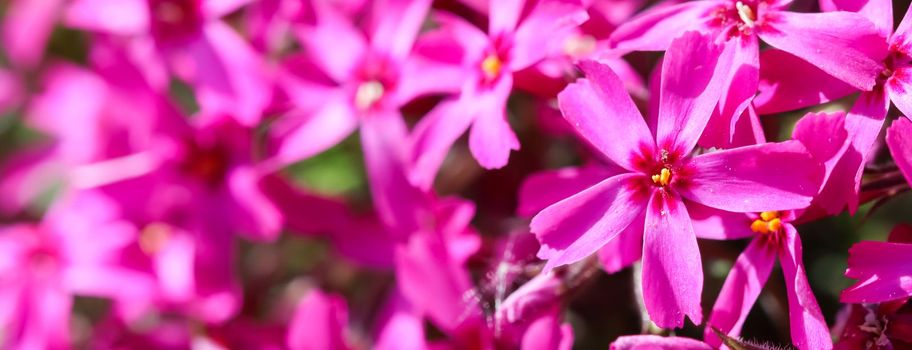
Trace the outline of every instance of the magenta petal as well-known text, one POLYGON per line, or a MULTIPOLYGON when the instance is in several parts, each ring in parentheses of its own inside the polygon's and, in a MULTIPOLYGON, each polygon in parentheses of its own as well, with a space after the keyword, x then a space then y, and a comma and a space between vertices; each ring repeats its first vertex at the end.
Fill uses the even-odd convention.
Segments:
POLYGON ((620 337, 613 342, 610 347, 611 350, 710 350, 714 348, 704 343, 694 339, 679 337, 663 337, 656 335, 635 335, 633 336, 624 336, 620 337))
POLYGON ((710 118, 723 93, 723 84, 731 66, 733 55, 738 48, 732 42, 726 47, 714 43, 712 37, 694 32, 688 32, 671 43, 663 61, 656 141, 658 147, 671 152, 686 154, 695 146, 710 118))
POLYGON ((579 66, 587 76, 570 85, 558 95, 558 102, 565 119, 587 141, 603 153, 608 159, 629 170, 636 170, 634 162, 645 155, 639 153, 654 154, 655 143, 645 122, 617 75, 606 65, 592 61, 582 61, 579 66), (618 129, 626 132, 619 133, 618 129))
POLYGON ((723 86, 723 93, 717 109, 715 109, 699 140, 700 145, 707 147, 731 148, 735 137, 736 127, 741 119, 747 117, 746 110, 757 91, 759 76, 759 48, 756 36, 748 36, 734 40, 734 53, 732 57, 731 69, 724 75, 723 86))
POLYGON ((572 350, 574 337, 570 324, 560 322, 560 312, 554 312, 542 316, 532 322, 527 328, 522 338, 521 350, 572 350))
POLYGON ((145 33, 149 30, 149 6, 147 1, 139 0, 75 0, 65 9, 63 21, 66 25, 86 30, 90 30, 122 35, 137 35, 145 33))
POLYGON ((710 327, 714 327, 732 337, 739 337, 744 322, 768 279, 776 259, 775 247, 767 243, 762 237, 755 238, 739 257, 725 281, 707 324, 704 334, 705 341, 715 347, 721 346, 721 340, 715 335, 710 327))
POLYGON ((413 45, 416 37, 428 14, 432 0, 387 0, 373 2, 372 15, 376 16, 373 30, 371 34, 371 44, 374 49, 391 54, 393 57, 401 59, 407 56, 413 45))
POLYGON ((232 221, 240 232, 248 236, 247 238, 271 241, 277 238, 283 225, 283 217, 279 209, 265 193, 261 184, 262 176, 257 169, 248 166, 232 169, 227 176, 227 184, 232 200, 236 205, 232 214, 232 221))
POLYGON ((703 273, 699 248, 687 209, 682 201, 661 191, 655 191, 646 210, 642 272, 643 295, 646 309, 652 321, 662 328, 683 328, 685 314, 695 324, 702 323, 702 310, 700 305, 703 283, 703 273))
POLYGON ((632 223, 643 209, 645 204, 635 188, 642 179, 636 174, 622 174, 607 179, 585 190, 552 205, 538 213, 531 221, 530 228, 542 245, 538 253, 539 258, 548 260, 545 270, 558 266, 575 262, 585 258, 598 250, 632 223))
POLYGON ((409 177, 413 184, 425 190, 431 188, 438 171, 451 147, 468 128, 472 121, 471 117, 465 114, 465 107, 460 105, 458 101, 448 100, 440 103, 417 123, 410 137, 412 161, 409 177))
POLYGON ((893 12, 891 0, 820 0, 819 2, 822 11, 828 12, 833 11, 840 11, 855 12, 863 15, 879 28, 885 36, 889 36, 893 30, 893 12))
POLYGON ((510 68, 515 71, 523 69, 545 58, 547 51, 542 47, 549 47, 555 38, 554 33, 560 32, 576 26, 588 20, 588 15, 582 5, 578 2, 562 0, 544 0, 537 2, 529 14, 525 16, 515 33, 512 54, 510 62, 510 68))
POLYGON ((771 210, 784 210, 807 208, 819 188, 824 171, 823 166, 810 155, 804 145, 797 141, 785 142, 748 146, 705 154, 692 158, 689 164, 689 170, 693 175, 681 190, 685 197, 698 203, 722 210, 737 212, 759 212, 771 210))
POLYGON ((882 127, 890 103, 883 90, 861 93, 845 119, 845 126, 848 131, 851 144, 832 171, 829 180, 824 187, 818 197, 818 202, 822 204, 829 214, 838 214, 847 205, 850 213, 855 213, 858 207, 858 195, 860 188, 862 173, 882 127))
POLYGON ((591 165, 578 168, 567 168, 538 172, 527 177, 522 183, 518 192, 518 206, 517 211, 518 215, 526 217, 532 216, 549 206, 561 200, 588 188, 607 178, 621 173, 619 169, 597 165, 591 165))
POLYGON ((823 163, 825 170, 823 182, 827 182, 834 168, 849 147, 848 136, 845 126, 845 114, 841 112, 827 113, 822 112, 818 113, 809 113, 796 123, 793 132, 793 138, 802 142, 814 158, 823 163))
POLYGON ((505 33, 512 33, 517 26, 520 17, 526 4, 526 0, 505 0, 501 1, 489 1, 489 13, 488 32, 492 35, 499 35, 505 33))
POLYGON ((891 38, 894 42, 898 38, 909 39, 909 32, 912 27, 912 15, 909 14, 912 13, 912 10, 907 9, 907 11, 902 20, 899 24, 896 29, 893 33, 893 37, 891 38))
POLYGON ((348 321, 348 311, 344 300, 341 296, 330 295, 318 290, 311 290, 299 303, 295 311, 286 335, 286 344, 289 349, 348 349, 345 339, 345 331, 348 321))
POLYGON ((887 133, 886 140, 891 154, 895 162, 909 183, 912 184, 912 122, 905 118, 901 118, 893 122, 887 133))
POLYGON ((820 104, 841 98, 858 90, 821 70, 812 64, 785 51, 774 49, 763 50, 760 56, 760 75, 759 94, 754 98, 753 102, 759 114, 763 115, 783 112, 820 104))
POLYGON ((690 201, 685 201, 688 211, 690 215, 695 234, 698 238, 722 240, 737 239, 751 237, 756 234, 750 230, 751 220, 743 213, 735 213, 712 208, 690 201))
POLYGON ((883 67, 878 61, 886 56, 885 38, 875 26, 862 15, 845 12, 813 13, 798 13, 781 11, 767 23, 766 27, 758 32, 759 36, 770 45, 793 54, 805 60, 831 75, 858 89, 867 91, 873 88, 883 67))
POLYGON ((791 224, 783 225, 785 238, 781 243, 779 258, 785 280, 789 303, 790 325, 792 342, 799 350, 824 349, 832 349, 832 342, 827 325, 807 280, 803 263, 801 241, 795 228, 791 224))
POLYGON ((406 145, 400 141, 407 139, 407 130, 401 115, 396 112, 378 112, 365 117, 361 130, 361 140, 371 193, 373 197, 374 204, 383 222, 396 230, 408 233, 417 227, 415 208, 420 207, 422 193, 409 182, 407 175, 407 152, 406 145))
POLYGON ((688 30, 697 30, 706 28, 705 23, 711 19, 711 9, 719 4, 713 1, 691 1, 660 8, 655 8, 645 11, 639 16, 625 23, 616 29, 610 36, 610 40, 614 48, 622 52, 637 51, 661 51, 667 49, 673 40, 688 30))
POLYGON ((195 69, 192 76, 188 77, 196 88, 195 92, 203 114, 216 116, 224 114, 234 117, 241 125, 254 126, 260 119, 262 113, 270 99, 272 90, 266 76, 265 65, 258 53, 231 27, 221 22, 213 22, 203 27, 204 37, 190 46, 190 53, 194 59, 195 69))
POLYGON ((279 145, 275 155, 276 159, 282 164, 288 164, 311 157, 339 143, 353 132, 358 127, 358 118, 351 103, 342 96, 329 96, 320 110, 311 113, 299 110, 294 110, 282 117, 289 120, 304 119, 304 121, 284 135, 277 136, 279 145))
POLYGON ((460 101, 461 105, 467 106, 474 111, 474 120, 471 127, 469 138, 469 146, 472 153, 481 166, 487 169, 496 169, 507 165, 511 149, 517 151, 520 147, 518 139, 508 123, 506 112, 506 104, 512 85, 512 75, 504 75, 493 89, 477 96, 475 101, 468 102, 464 99, 460 101))
POLYGON ((297 32, 297 37, 306 51, 320 68, 329 76, 337 82, 347 81, 354 72, 355 66, 359 64, 368 48, 364 37, 360 31, 355 27, 342 15, 328 11, 323 11, 318 16, 318 25, 304 28, 297 32))
POLYGON ((610 274, 617 272, 631 265, 635 262, 641 259, 643 252, 643 236, 645 221, 645 211, 642 211, 639 216, 632 221, 618 236, 604 244, 598 251, 598 257, 604 271, 610 274))
POLYGON ((2 24, 2 43, 5 53, 14 66, 24 69, 32 69, 41 61, 55 23, 59 14, 59 9, 64 5, 62 0, 12 0, 4 2, 8 4, 2 24))
POLYGON ((912 264, 909 260, 909 256, 912 256, 912 244, 864 241, 852 246, 849 252, 848 268, 845 273, 847 277, 858 280, 858 282, 841 293, 840 301, 848 303, 876 303, 904 298, 912 296, 912 264))
POLYGON ((891 77, 887 81, 885 86, 894 105, 908 118, 912 118, 912 67, 904 66, 896 69, 891 77))

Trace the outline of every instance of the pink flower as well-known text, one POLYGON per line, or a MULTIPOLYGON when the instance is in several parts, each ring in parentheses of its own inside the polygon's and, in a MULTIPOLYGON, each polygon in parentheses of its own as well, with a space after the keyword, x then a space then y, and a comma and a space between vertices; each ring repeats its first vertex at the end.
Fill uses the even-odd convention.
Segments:
POLYGON ((303 297, 297 307, 288 328, 285 343, 288 349, 341 350, 353 348, 348 344, 345 333, 348 325, 348 310, 344 299, 339 296, 328 294, 318 290, 312 290, 303 297))
POLYGON ((0 298, 6 307, 0 314, 0 325, 4 330, 4 348, 19 349, 61 349, 69 347, 69 321, 73 295, 80 295, 118 299, 149 298, 153 281, 141 272, 119 264, 119 257, 133 241, 135 236, 131 226, 117 217, 117 207, 98 195, 78 194, 58 200, 47 215, 42 223, 37 225, 22 224, 0 228, 0 298))
MULTIPOLYGON (((867 47, 871 57, 878 59, 883 69, 874 73, 875 85, 861 93, 846 117, 846 126, 850 133, 851 146, 837 166, 833 177, 829 180, 822 193, 825 213, 831 215, 839 213, 847 206, 850 213, 857 211, 862 173, 880 133, 891 102, 907 116, 912 114, 912 106, 908 92, 912 85, 912 44, 908 39, 909 28, 912 24, 912 18, 908 12, 894 33, 892 7, 891 2, 875 0, 866 2, 829 3, 829 9, 857 10, 872 21, 881 35, 867 38, 857 43, 858 47, 867 47)), ((778 52, 768 52, 764 66, 768 72, 756 102, 762 113, 771 113, 799 108, 842 97, 856 91, 848 86, 822 72, 816 67, 786 54, 778 52)))
POLYGON ((655 128, 651 131, 624 90, 617 76, 603 65, 584 61, 580 66, 587 77, 571 85, 558 96, 565 117, 588 142, 625 171, 546 208, 532 219, 531 228, 542 244, 538 256, 549 261, 545 269, 580 261, 620 235, 643 236, 643 283, 645 304, 650 316, 660 327, 682 327, 685 314, 698 324, 702 319, 699 298, 702 288, 702 269, 688 202, 731 212, 799 209, 808 206, 819 185, 822 168, 798 141, 758 145, 692 156, 692 151, 722 92, 718 76, 728 71, 724 59, 716 61, 720 55, 727 56, 732 51, 711 43, 708 37, 690 33, 672 43, 663 65, 661 100, 655 128))
POLYGON ((66 8, 64 21, 71 27, 133 38, 136 44, 144 44, 145 40, 151 39, 158 51, 152 56, 160 56, 168 65, 172 73, 191 84, 204 115, 211 117, 233 116, 242 125, 252 126, 259 122, 262 112, 271 98, 271 87, 263 60, 244 39, 220 18, 245 5, 250 0, 75 0, 66 8))
POLYGON ((900 299, 912 296, 912 267, 908 259, 912 251, 912 232, 912 226, 906 225, 898 225, 893 229, 887 242, 864 241, 856 244, 849 251, 850 255, 846 272, 847 277, 858 280, 858 282, 842 292, 840 300, 846 303, 875 303, 900 299))
POLYGON ((459 48, 460 74, 467 77, 458 100, 445 102, 423 120, 416 128, 414 162, 418 164, 412 175, 414 181, 424 187, 428 187, 451 145, 470 127, 469 144, 472 153, 481 166, 488 169, 501 168, 507 164, 510 151, 519 149, 519 142, 507 121, 506 108, 507 99, 513 87, 514 73, 539 62, 545 58, 553 39, 550 34, 563 32, 585 21, 588 17, 579 2, 567 0, 546 0, 527 2, 523 0, 491 1, 487 35, 457 16, 440 12, 435 18, 442 24, 438 32, 448 36, 449 41, 455 41, 459 48))
POLYGON ((892 126, 887 130, 886 142, 894 161, 899 168, 908 183, 912 185, 912 122, 902 118, 893 122, 892 126))
POLYGON ((726 93, 720 101, 719 107, 712 119, 700 144, 709 147, 731 147, 739 120, 751 117, 744 112, 758 89, 759 71, 764 68, 759 60, 759 39, 776 48, 783 50, 811 63, 830 75, 857 89, 868 91, 873 89, 883 67, 877 60, 883 50, 881 31, 861 15, 843 12, 821 13, 798 13, 786 11, 791 0, 706 0, 685 2, 674 6, 655 8, 620 26, 611 36, 615 48, 622 51, 643 50, 662 50, 683 30, 698 30, 722 40, 736 42, 737 52, 734 57, 733 67, 724 84, 726 93))
MULTIPOLYGON (((755 237, 742 254, 737 259, 723 286, 707 324, 731 336, 738 336, 749 312, 768 278, 777 257, 782 267, 788 298, 792 343, 800 349, 828 349, 832 347, 828 328, 807 280, 802 259, 802 249, 798 232, 791 223, 795 218, 794 212, 765 211, 759 214, 748 214, 740 226, 729 226, 727 235, 735 237, 755 237)), ((717 346, 721 345, 721 341, 708 327, 704 333, 707 341, 710 345, 717 346)))

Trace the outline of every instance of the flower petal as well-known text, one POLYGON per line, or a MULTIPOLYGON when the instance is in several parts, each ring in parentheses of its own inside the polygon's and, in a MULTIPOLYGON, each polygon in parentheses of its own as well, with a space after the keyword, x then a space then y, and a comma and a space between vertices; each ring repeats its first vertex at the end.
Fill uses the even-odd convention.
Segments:
POLYGON ((701 204, 723 210, 737 212, 759 212, 771 210, 784 210, 807 208, 819 188, 824 170, 822 165, 814 159, 803 145, 797 141, 785 142, 748 146, 701 155, 691 159, 687 171, 693 175, 682 187, 680 191, 687 198, 701 204))
POLYGON ((474 119, 469 136, 469 146, 472 153, 481 166, 487 169, 496 169, 507 165, 511 149, 517 151, 520 147, 518 139, 508 123, 506 112, 506 104, 512 85, 512 75, 506 75, 501 77, 499 82, 490 90, 476 96, 474 101, 470 103, 465 99, 461 99, 460 103, 464 106, 468 105, 473 112, 474 119))
POLYGON ((23 69, 33 69, 42 60, 55 23, 59 15, 59 9, 65 5, 63 0, 14 0, 4 2, 8 5, 6 9, 0 33, 4 52, 14 66, 23 69))
POLYGON ((849 133, 850 145, 831 173, 829 180, 825 185, 818 197, 817 202, 823 205, 829 214, 838 214, 847 205, 850 213, 855 213, 859 204, 858 196, 863 171, 883 124, 890 103, 883 90, 861 93, 845 119, 845 127, 849 133))
POLYGON ((512 33, 517 26, 520 17, 526 4, 526 0, 504 0, 502 1, 493 1, 489 2, 489 14, 488 33, 492 35, 497 35, 505 33, 512 33))
POLYGON ((623 52, 636 51, 659 51, 666 50, 674 39, 678 37, 687 30, 699 30, 706 29, 706 23, 711 19, 710 11, 719 4, 713 1, 687 1, 679 4, 661 7, 657 7, 644 11, 641 15, 626 22, 617 28, 611 35, 609 39, 615 49, 623 52))
POLYGON ((887 133, 886 140, 891 154, 895 162, 909 183, 912 184, 912 122, 905 118, 901 118, 893 122, 887 133))
POLYGON ((387 0, 383 1, 374 1, 372 11, 374 26, 371 33, 371 44, 373 49, 391 54, 394 58, 401 59, 405 58, 411 49, 431 6, 431 0, 387 0))
POLYGON ((638 174, 622 174, 607 179, 589 188, 544 209, 533 218, 530 225, 531 230, 536 236, 541 244, 537 257, 548 260, 544 270, 582 260, 598 250, 607 242, 614 238, 636 219, 645 206, 645 201, 635 188, 642 179, 638 174))
POLYGON ((410 137, 412 152, 411 166, 409 177, 413 184, 425 190, 431 188, 442 163, 452 146, 469 127, 473 121, 471 116, 464 114, 465 107, 460 105, 458 101, 448 100, 440 103, 417 123, 410 137))
POLYGON ((579 65, 587 77, 567 86, 558 96, 558 102, 565 119, 570 123, 583 138, 604 154, 608 159, 629 170, 636 170, 635 161, 647 154, 654 154, 655 144, 643 118, 618 77, 606 65, 593 61, 583 61, 579 65), (616 132, 622 129, 626 132, 616 132))
POLYGON ((711 350, 713 348, 706 344, 697 340, 683 337, 664 337, 656 335, 635 335, 631 336, 623 336, 616 339, 610 346, 610 350, 711 350))
POLYGON ((822 349, 831 349, 833 345, 827 325, 806 277, 803 262, 801 241, 794 226, 789 224, 784 226, 785 239, 781 242, 782 246, 779 254, 779 258, 786 284, 786 291, 788 296, 791 334, 791 341, 799 350, 822 349))
POLYGON ((615 273, 631 265, 635 262, 641 259, 643 252, 643 236, 645 221, 645 210, 640 215, 631 222, 629 226, 619 233, 618 236, 604 244, 598 251, 598 257, 604 271, 610 274, 615 273))
POLYGON ((711 327, 715 327, 724 333, 732 337, 739 337, 744 322, 768 279, 776 259, 776 253, 772 246, 766 243, 761 236, 752 241, 736 261, 731 271, 728 275, 720 292, 704 333, 704 338, 707 343, 715 347, 722 346, 722 341, 714 333, 711 327))
POLYGON ((774 49, 768 49, 760 53, 760 73, 759 94, 754 98, 753 102, 759 114, 764 115, 793 110, 824 103, 844 97, 858 90, 857 89, 821 70, 807 61, 782 50, 774 49))
POLYGON ((138 0, 75 0, 65 9, 63 21, 69 26, 81 29, 123 35, 139 35, 148 32, 150 18, 149 7, 146 1, 138 0))
POLYGON ((700 304, 703 284, 703 273, 699 249, 687 209, 682 201, 669 195, 662 191, 655 191, 646 210, 642 272, 643 295, 646 309, 652 321, 661 328, 679 328, 684 326, 684 316, 689 317, 694 324, 700 324, 702 320, 702 312, 700 304))
POLYGON ((560 32, 579 25, 588 20, 588 15, 582 5, 577 1, 555 0, 543 0, 537 2, 532 10, 522 21, 515 33, 513 47, 509 63, 512 70, 517 71, 536 63, 546 57, 547 51, 541 48, 551 46, 550 41, 563 39, 554 36, 553 33, 560 32))
POLYGON ((849 251, 848 267, 845 274, 847 278, 858 279, 857 283, 842 292, 840 301, 847 303, 876 303, 904 298, 912 296, 912 266, 908 258, 912 252, 912 244, 866 241, 854 244, 849 251))
POLYGON ((759 76, 759 43, 754 35, 734 40, 734 53, 732 57, 731 69, 724 75, 723 86, 723 93, 720 100, 699 140, 700 145, 704 147, 731 148, 734 142, 736 127, 741 119, 749 115, 745 113, 757 91, 759 76))
POLYGON ((743 213, 735 213, 712 208, 692 201, 685 201, 695 233, 698 238, 720 240, 739 239, 755 236, 754 232, 750 230, 750 226, 751 220, 743 213))
POLYGON ((826 12, 837 11, 855 12, 865 16, 880 29, 883 34, 887 37, 893 32, 893 12, 891 0, 819 0, 821 10, 826 12))
POLYGON ((828 113, 821 112, 817 113, 808 113, 797 122, 794 128, 792 137, 802 142, 813 157, 823 164, 825 171, 823 179, 823 183, 827 182, 831 173, 850 145, 848 138, 848 133, 845 127, 845 113, 841 112, 828 113))
POLYGON ((876 83, 876 79, 884 68, 878 61, 886 56, 886 39, 874 25, 862 15, 846 12, 810 13, 798 13, 781 11, 767 21, 767 25, 757 32, 760 38, 772 46, 793 54, 816 66, 825 72, 860 90, 870 91, 876 83))
POLYGON ((337 82, 346 82, 367 50, 366 40, 360 31, 342 15, 329 10, 325 10, 318 13, 317 25, 305 27, 297 31, 297 37, 306 51, 317 65, 329 76, 337 82))
POLYGON ((682 154, 688 154, 697 143, 723 93, 723 84, 731 66, 734 54, 738 49, 734 41, 725 46, 714 44, 712 37, 694 32, 689 32, 672 42, 667 52, 662 67, 661 86, 656 135, 656 144, 661 149, 682 154))
POLYGON ((348 349, 344 335, 348 320, 348 312, 345 301, 342 297, 325 293, 316 289, 309 292, 299 303, 290 322, 286 337, 286 346, 291 349, 348 349))
POLYGON ((276 134, 272 135, 277 148, 275 158, 280 164, 288 164, 314 156, 339 143, 353 132, 358 127, 358 118, 349 101, 343 96, 331 96, 325 100, 325 105, 318 111, 311 113, 299 110, 294 110, 283 116, 277 124, 289 123, 289 131, 282 133, 283 125, 279 125, 271 130, 276 134), (296 125, 291 128, 291 122, 304 119, 296 125))
POLYGON ((538 172, 527 177, 520 186, 518 193, 518 205, 517 214, 525 217, 532 216, 549 206, 565 198, 569 197, 590 187, 605 179, 622 173, 621 169, 599 165, 590 165, 577 168, 565 168, 538 172))

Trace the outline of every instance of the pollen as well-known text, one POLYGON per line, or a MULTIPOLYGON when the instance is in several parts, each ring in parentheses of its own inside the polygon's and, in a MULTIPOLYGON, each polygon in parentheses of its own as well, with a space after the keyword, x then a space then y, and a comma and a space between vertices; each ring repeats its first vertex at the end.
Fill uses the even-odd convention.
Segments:
POLYGON ((164 248, 172 234, 172 227, 167 224, 159 222, 154 222, 145 226, 140 233, 139 241, 139 245, 142 251, 149 255, 154 255, 161 251, 164 248))
POLYGON ((753 232, 764 234, 772 233, 780 231, 782 228, 782 222, 780 218, 780 214, 776 211, 767 211, 760 213, 760 218, 752 222, 750 227, 753 232))
POLYGON ((659 174, 652 175, 651 178, 654 183, 661 186, 667 186, 671 182, 672 176, 671 171, 667 168, 662 168, 659 174))
POLYGON ((747 5, 740 1, 735 4, 739 16, 743 23, 748 27, 753 27, 755 23, 756 19, 754 11, 747 5))
POLYGON ((499 76, 503 67, 503 63, 499 57, 495 54, 490 54, 481 62, 481 68, 484 75, 487 80, 493 80, 499 76))
POLYGON ((358 87, 355 96, 355 104, 358 109, 365 110, 370 108, 382 98, 385 92, 384 86, 379 82, 375 80, 361 83, 358 87))

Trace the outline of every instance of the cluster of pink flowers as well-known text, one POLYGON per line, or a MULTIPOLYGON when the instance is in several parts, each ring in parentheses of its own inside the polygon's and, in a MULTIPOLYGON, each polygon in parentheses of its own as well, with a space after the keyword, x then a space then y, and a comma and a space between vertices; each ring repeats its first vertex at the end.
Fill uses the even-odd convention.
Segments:
POLYGON ((841 292, 845 311, 826 319, 811 288, 802 253, 799 225, 881 204, 910 189, 912 171, 912 103, 912 14, 895 26, 891 0, 697 0, 691 1, 597 0, 9 0, 2 8, 0 85, 0 237, 0 347, 7 349, 437 349, 571 349, 576 337, 566 306, 594 275, 633 269, 636 300, 610 302, 641 305, 646 335, 626 335, 613 341, 612 349, 763 349, 739 337, 778 260, 786 295, 790 343, 799 350, 912 348, 912 228, 896 225, 887 242, 861 241, 849 249, 846 276, 858 282, 841 292), (367 188, 358 195, 328 194, 293 175, 302 162, 318 168, 327 163, 321 156, 341 147, 361 159, 367 188), (698 239, 745 241, 712 305, 704 309, 704 266, 698 239), (525 171, 511 170, 519 157, 546 157, 540 138, 563 140, 578 160, 549 163, 539 158, 525 171), (468 172, 506 174, 510 180, 474 187, 441 188, 438 180, 468 172), (273 254, 286 248, 319 267, 287 271, 273 254), (703 339, 655 335, 687 326, 686 319, 703 330, 703 339), (335 282, 361 273, 382 275, 380 284, 335 282), (810 110, 791 126, 773 115, 810 110), (92 318, 72 311, 95 301, 92 318), (294 248, 301 238, 319 247, 294 248), (489 202, 507 201, 506 212, 489 202))

